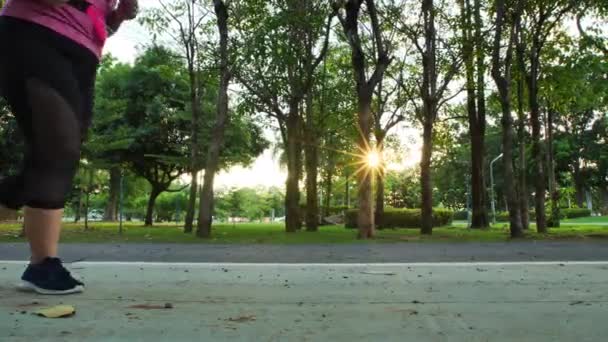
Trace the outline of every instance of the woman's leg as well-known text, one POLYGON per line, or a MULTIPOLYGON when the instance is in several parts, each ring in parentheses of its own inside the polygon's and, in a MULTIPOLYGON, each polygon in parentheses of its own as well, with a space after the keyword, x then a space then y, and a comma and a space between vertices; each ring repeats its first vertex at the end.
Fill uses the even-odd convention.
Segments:
POLYGON ((58 256, 58 246, 60 235, 63 210, 47 210, 25 207, 25 233, 30 245, 31 253, 31 258, 30 260, 32 264, 39 264, 49 257, 54 258, 58 256))
POLYGON ((72 106, 57 91, 41 81, 35 79, 31 79, 26 82, 29 106, 33 114, 31 122, 32 136, 30 140, 31 149, 24 173, 24 196, 26 200, 25 219, 25 232, 30 243, 32 263, 39 263, 48 258, 57 257, 63 210, 67 195, 70 190, 80 157, 81 135, 80 125, 72 106))

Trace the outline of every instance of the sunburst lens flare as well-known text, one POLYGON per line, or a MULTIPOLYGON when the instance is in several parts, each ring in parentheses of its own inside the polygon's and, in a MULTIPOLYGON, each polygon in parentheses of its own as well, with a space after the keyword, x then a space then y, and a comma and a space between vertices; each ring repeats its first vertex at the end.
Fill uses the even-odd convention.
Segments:
POLYGON ((381 161, 380 154, 376 151, 371 150, 373 151, 368 152, 366 156, 366 163, 369 168, 376 169, 380 167, 381 165, 381 161))

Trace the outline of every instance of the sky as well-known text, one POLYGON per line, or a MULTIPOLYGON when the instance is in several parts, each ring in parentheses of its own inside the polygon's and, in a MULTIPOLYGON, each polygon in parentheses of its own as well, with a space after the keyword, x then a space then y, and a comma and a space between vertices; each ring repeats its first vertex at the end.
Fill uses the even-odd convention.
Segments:
MULTIPOLYGON (((237 166, 219 173, 216 184, 219 188, 242 187, 272 186, 283 187, 286 179, 286 170, 281 167, 271 150, 267 150, 248 167, 237 166)), ((132 63, 145 45, 151 41, 151 35, 135 21, 125 23, 117 33, 108 40, 105 50, 106 53, 110 53, 123 62, 132 63)), ((420 135, 417 129, 402 127, 396 127, 395 132, 406 140, 415 142, 408 142, 408 148, 402 161, 389 165, 388 169, 402 169, 416 165, 420 159, 420 135)), ((140 0, 140 6, 144 9, 158 4, 156 0, 140 0)), ((274 142, 275 136, 269 131, 266 138, 274 142)))

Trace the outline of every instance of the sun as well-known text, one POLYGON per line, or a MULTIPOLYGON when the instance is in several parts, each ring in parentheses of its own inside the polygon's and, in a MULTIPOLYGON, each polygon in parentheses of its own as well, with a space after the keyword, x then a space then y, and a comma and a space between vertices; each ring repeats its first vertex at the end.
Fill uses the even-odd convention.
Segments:
POLYGON ((381 159, 380 155, 377 151, 373 150, 368 152, 365 159, 366 159, 366 163, 369 168, 376 169, 380 167, 381 165, 381 159))

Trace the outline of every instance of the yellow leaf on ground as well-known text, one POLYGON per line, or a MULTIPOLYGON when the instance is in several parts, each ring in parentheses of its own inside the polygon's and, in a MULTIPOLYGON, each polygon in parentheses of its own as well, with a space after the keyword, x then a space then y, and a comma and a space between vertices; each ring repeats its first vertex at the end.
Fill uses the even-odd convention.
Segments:
POLYGON ((36 315, 48 318, 59 318, 68 317, 74 315, 76 311, 74 307, 69 305, 59 305, 54 307, 46 308, 42 309, 35 312, 36 315))

